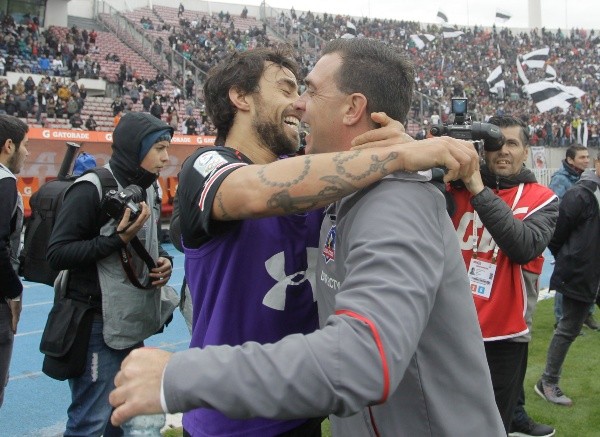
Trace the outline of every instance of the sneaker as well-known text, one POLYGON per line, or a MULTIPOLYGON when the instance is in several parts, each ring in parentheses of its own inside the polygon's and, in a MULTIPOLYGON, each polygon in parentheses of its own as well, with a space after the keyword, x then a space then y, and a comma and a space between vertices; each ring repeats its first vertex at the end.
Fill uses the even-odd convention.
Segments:
POLYGON ((539 437, 551 437, 555 435, 555 430, 553 427, 543 424, 536 423, 530 417, 526 422, 519 424, 512 422, 510 428, 509 437, 528 437, 532 436, 539 437))
POLYGON ((592 314, 589 314, 587 318, 585 319, 584 324, 586 326, 590 329, 595 330, 599 330, 600 327, 592 314))
POLYGON ((566 396, 564 394, 557 384, 552 384, 544 382, 540 379, 534 387, 535 392, 541 397, 545 400, 552 403, 563 406, 572 406, 572 400, 566 396))

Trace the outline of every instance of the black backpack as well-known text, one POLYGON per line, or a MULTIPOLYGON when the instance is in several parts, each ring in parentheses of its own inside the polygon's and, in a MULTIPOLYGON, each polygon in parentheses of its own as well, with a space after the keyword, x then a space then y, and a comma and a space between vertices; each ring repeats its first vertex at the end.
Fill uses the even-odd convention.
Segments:
MULTIPOLYGON (((46 258, 48 244, 52 230, 66 191, 75 181, 77 177, 72 176, 50 181, 41 186, 32 196, 30 200, 31 216, 25 230, 24 245, 19 258, 20 262, 19 274, 29 281, 42 283, 52 286, 59 272, 51 268, 46 258)), ((102 190, 102 198, 106 195, 109 190, 118 190, 117 182, 110 171, 103 167, 88 170, 84 174, 93 172, 99 177, 102 190)))

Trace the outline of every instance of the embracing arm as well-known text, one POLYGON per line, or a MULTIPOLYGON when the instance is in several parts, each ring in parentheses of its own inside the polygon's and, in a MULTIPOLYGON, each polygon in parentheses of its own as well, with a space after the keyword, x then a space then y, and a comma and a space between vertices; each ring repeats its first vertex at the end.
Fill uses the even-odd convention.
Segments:
POLYGON ((478 158, 472 144, 446 137, 441 137, 391 146, 289 158, 265 165, 248 165, 233 171, 221 184, 213 201, 212 218, 219 220, 236 220, 302 212, 325 206, 351 193, 369 185, 396 171, 412 171, 425 170, 434 167, 445 167, 449 169, 446 179, 454 179, 469 175, 478 169, 478 158))

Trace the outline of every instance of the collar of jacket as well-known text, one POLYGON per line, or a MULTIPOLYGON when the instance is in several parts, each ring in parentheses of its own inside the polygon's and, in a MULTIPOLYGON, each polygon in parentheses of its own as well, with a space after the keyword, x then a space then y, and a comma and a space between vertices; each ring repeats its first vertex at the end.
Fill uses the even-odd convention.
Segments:
POLYGON ((491 172, 486 163, 480 168, 481 175, 484 185, 492 189, 498 190, 512 188, 519 185, 521 183, 536 183, 537 181, 533 172, 524 166, 522 168, 520 172, 514 175, 506 177, 497 175, 491 172))

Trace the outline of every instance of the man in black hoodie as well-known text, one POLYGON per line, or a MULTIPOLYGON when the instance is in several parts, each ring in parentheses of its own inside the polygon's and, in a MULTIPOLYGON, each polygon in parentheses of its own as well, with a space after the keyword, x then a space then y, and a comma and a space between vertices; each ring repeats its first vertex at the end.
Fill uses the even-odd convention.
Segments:
POLYGON ((563 364, 571 344, 578 336, 587 317, 590 304, 596 303, 600 307, 599 289, 600 285, 600 203, 600 154, 594 161, 594 172, 584 172, 579 182, 566 192, 560 204, 556 230, 549 245, 549 249, 555 257, 556 262, 549 286, 563 295, 563 313, 549 345, 545 370, 541 378, 534 387, 537 394, 549 402, 564 406, 572 406, 572 400, 563 394, 558 385, 563 364))
MULTIPOLYGON (((77 436, 121 435, 109 422, 111 410, 107 397, 114 386, 114 379, 122 361, 132 349, 142 346, 145 339, 159 330, 173 308, 161 305, 160 289, 169 279, 172 269, 170 256, 160 247, 157 236, 160 213, 160 204, 154 184, 162 168, 169 162, 168 147, 174 131, 170 126, 147 113, 126 113, 113 133, 112 155, 107 166, 117 181, 119 191, 131 185, 139 186, 144 200, 139 203, 139 215, 130 221, 131 209, 125 207, 122 219, 110 219, 102 208, 98 177, 92 173, 77 180, 67 191, 50 239, 47 256, 51 266, 57 270, 68 270, 69 274, 61 305, 55 304, 53 311, 57 313, 67 300, 71 306, 86 306, 82 309, 91 322, 79 326, 78 335, 86 340, 76 345, 87 358, 82 374, 68 375, 72 397, 65 436, 77 436), (148 269, 132 246, 133 237, 138 238, 155 263, 155 267, 148 269), (132 274, 145 286, 141 291, 132 274), (129 260, 121 264, 122 257, 129 260)), ((46 330, 51 325, 52 315, 51 311, 46 330)))

